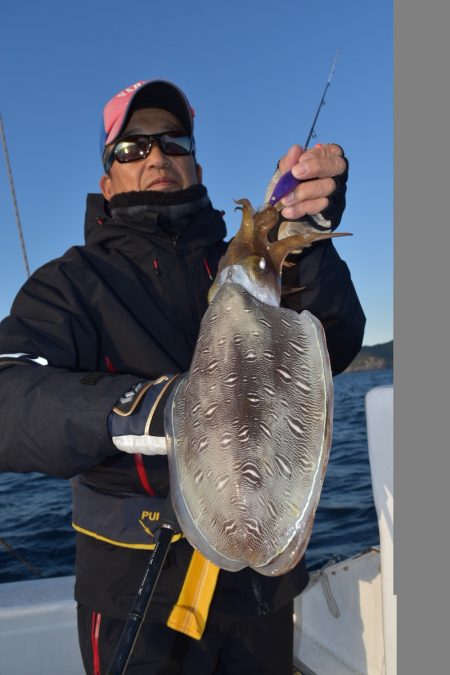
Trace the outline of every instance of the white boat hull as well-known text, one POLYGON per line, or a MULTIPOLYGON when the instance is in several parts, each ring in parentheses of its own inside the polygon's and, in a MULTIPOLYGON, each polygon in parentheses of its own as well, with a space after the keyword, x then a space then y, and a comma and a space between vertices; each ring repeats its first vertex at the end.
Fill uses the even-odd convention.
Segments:
POLYGON ((0 584, 0 674, 8 675, 85 675, 78 644, 77 633, 76 605, 73 598, 74 576, 0 584))
POLYGON ((379 550, 372 549, 365 553, 324 568, 312 574, 309 586, 295 601, 294 648, 294 662, 305 675, 311 673, 319 675, 384 675, 384 645, 382 629, 382 607, 380 561, 379 550))
POLYGON ((373 494, 377 513, 380 538, 382 591, 383 605, 383 628, 387 675, 395 675, 397 666, 397 598, 394 591, 394 562, 393 539, 394 515, 393 488, 393 406, 393 386, 380 386, 369 391, 366 396, 366 412, 369 456, 371 469, 373 494))

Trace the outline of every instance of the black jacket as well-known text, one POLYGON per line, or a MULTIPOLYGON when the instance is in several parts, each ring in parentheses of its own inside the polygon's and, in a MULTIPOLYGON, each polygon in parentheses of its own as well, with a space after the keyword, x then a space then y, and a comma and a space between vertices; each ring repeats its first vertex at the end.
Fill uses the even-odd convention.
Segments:
MULTIPOLYGON (((207 292, 226 247, 224 222, 220 213, 212 208, 202 185, 183 191, 182 197, 190 206, 164 204, 165 196, 155 205, 147 193, 120 196, 111 201, 112 216, 105 213, 101 195, 88 196, 85 246, 78 246, 36 271, 19 292, 9 315, 0 326, 0 470, 19 472, 35 471, 66 478, 81 474, 88 484, 114 495, 146 494, 147 483, 158 497, 164 497, 169 486, 166 457, 143 457, 144 479, 137 469, 136 458, 117 451, 107 433, 107 417, 117 398, 139 380, 189 370, 200 322, 207 306, 207 292)), ((286 296, 282 304, 298 311, 308 308, 324 324, 333 372, 342 372, 361 348, 365 320, 345 262, 341 261, 330 240, 315 245, 298 257, 298 264, 288 272, 283 283, 306 290, 286 296)), ((80 603, 111 616, 126 617, 141 580, 149 552, 125 548, 77 534, 76 598, 80 603)), ((247 569, 235 574, 221 571, 210 614, 211 621, 222 614, 250 615, 276 609, 301 591, 308 581, 305 567, 301 562, 292 572, 272 580, 247 569)), ((173 544, 151 607, 154 620, 165 620, 179 593, 192 550, 185 539, 173 544)))

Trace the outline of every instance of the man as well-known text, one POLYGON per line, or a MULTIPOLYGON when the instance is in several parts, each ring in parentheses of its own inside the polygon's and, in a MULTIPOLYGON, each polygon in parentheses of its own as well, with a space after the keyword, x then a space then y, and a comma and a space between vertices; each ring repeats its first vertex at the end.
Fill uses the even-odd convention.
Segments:
MULTIPOLYGON (((4 471, 36 471, 73 479, 74 502, 73 519, 77 535, 76 578, 80 646, 87 673, 106 673, 146 566, 162 502, 168 491, 168 472, 164 441, 163 412, 175 376, 189 369, 201 319, 207 307, 207 293, 226 247, 224 221, 209 201, 195 153, 192 111, 184 94, 170 82, 140 82, 118 93, 105 107, 102 156, 105 172, 100 182, 102 194, 88 196, 85 246, 77 246, 35 272, 19 292, 10 314, 0 325, 0 469, 4 471)), ((127 672, 138 675, 146 673, 290 673, 292 669, 292 601, 309 579, 303 562, 283 577, 266 578, 247 568, 235 574, 221 571, 206 600, 205 625, 194 635, 180 632, 177 620, 183 590, 196 588, 193 551, 184 537, 175 536, 127 672)), ((328 239, 292 257, 282 283, 305 290, 288 294, 282 304, 300 312, 307 307, 324 324, 333 372, 341 372, 360 350, 365 320, 347 268, 328 239)), ((338 145, 323 145, 304 152, 294 145, 279 163, 278 174, 289 170, 304 181, 284 200, 283 217, 294 221, 304 218, 319 229, 334 229, 339 223, 345 203, 346 161, 338 145)), ((283 226, 274 230, 273 237, 283 236, 283 226)))

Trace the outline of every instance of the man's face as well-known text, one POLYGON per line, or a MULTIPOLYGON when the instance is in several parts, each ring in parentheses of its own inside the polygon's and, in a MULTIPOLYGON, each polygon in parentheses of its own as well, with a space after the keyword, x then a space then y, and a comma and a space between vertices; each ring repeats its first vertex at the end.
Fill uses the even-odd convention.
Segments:
MULTIPOLYGON (((126 192, 151 190, 165 192, 172 192, 180 190, 201 182, 201 167, 195 163, 193 155, 166 155, 160 149, 156 143, 152 146, 149 157, 126 163, 113 162, 109 174, 101 177, 100 184, 103 195, 108 201, 115 195, 126 192)), ((121 138, 141 134, 155 134, 167 131, 185 131, 176 117, 169 112, 158 108, 148 108, 133 112, 121 138)))

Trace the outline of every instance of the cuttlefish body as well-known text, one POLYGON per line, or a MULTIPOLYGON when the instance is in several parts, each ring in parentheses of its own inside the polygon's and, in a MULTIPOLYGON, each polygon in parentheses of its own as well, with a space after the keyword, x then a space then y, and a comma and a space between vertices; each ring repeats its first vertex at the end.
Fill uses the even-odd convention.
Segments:
POLYGON ((172 501, 181 527, 189 542, 210 560, 225 570, 236 571, 248 566, 267 576, 283 574, 292 568, 303 555, 309 539, 326 469, 331 441, 333 396, 331 371, 322 324, 308 310, 300 313, 280 307, 282 265, 287 253, 336 234, 322 233, 305 226, 303 233, 272 243, 268 243, 267 234, 278 220, 278 211, 270 205, 254 213, 249 200, 240 200, 243 212, 242 226, 222 259, 209 297, 210 305, 203 319, 190 371, 180 378, 166 409, 172 501))

